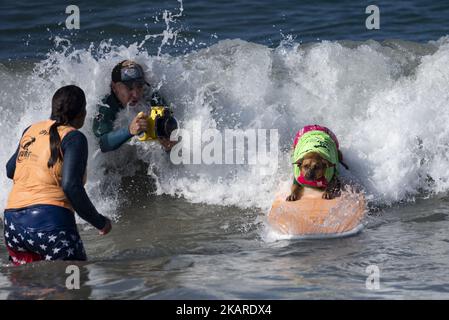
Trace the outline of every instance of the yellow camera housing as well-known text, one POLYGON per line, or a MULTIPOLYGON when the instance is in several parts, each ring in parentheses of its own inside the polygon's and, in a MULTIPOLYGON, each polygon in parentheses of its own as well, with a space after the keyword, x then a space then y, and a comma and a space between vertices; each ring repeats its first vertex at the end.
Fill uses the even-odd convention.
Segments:
MULTIPOLYGON (((139 141, 157 140, 158 138, 156 130, 156 121, 159 117, 161 118, 165 117, 167 112, 170 113, 170 111, 167 107, 161 106, 152 106, 151 109, 150 115, 146 118, 148 124, 147 129, 148 130, 138 137, 139 141)), ((138 115, 139 117, 144 118, 145 116, 144 112, 140 112, 138 115)))

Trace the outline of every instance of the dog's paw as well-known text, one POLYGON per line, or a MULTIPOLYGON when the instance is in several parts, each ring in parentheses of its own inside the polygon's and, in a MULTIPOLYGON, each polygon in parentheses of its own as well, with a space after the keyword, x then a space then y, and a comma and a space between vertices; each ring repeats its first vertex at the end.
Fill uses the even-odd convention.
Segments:
POLYGON ((327 190, 323 193, 322 197, 323 199, 330 200, 340 196, 341 194, 340 190, 327 190))
POLYGON ((286 201, 295 201, 299 200, 299 196, 296 194, 293 193, 289 195, 286 199, 286 201))
POLYGON ((333 193, 329 191, 325 191, 322 196, 323 199, 329 200, 334 198, 335 197, 333 193))

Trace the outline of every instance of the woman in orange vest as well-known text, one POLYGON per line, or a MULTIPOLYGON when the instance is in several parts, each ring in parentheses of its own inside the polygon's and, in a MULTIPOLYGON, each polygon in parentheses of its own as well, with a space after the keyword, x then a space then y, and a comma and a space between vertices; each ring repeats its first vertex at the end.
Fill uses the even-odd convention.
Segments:
POLYGON ((57 90, 52 99, 52 111, 50 119, 33 124, 24 131, 17 150, 7 163, 7 176, 14 181, 4 214, 4 238, 11 261, 16 265, 43 260, 86 260, 86 254, 76 226, 74 211, 82 218, 100 230, 101 235, 107 234, 111 229, 111 223, 109 219, 98 213, 84 189, 88 151, 87 138, 78 130, 83 126, 86 115, 86 100, 83 90, 76 86, 70 85, 57 90))

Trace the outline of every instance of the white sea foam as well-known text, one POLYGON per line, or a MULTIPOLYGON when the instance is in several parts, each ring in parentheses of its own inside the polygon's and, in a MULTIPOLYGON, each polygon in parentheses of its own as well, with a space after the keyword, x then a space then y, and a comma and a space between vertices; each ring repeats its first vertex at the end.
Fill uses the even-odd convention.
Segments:
MULTIPOLYGON (((295 132, 304 125, 316 123, 330 127, 338 137, 350 172, 341 169, 343 175, 360 183, 373 200, 383 204, 410 199, 428 192, 446 192, 449 188, 449 160, 447 154, 449 143, 449 42, 445 37, 436 42, 421 44, 390 41, 382 44, 374 41, 359 43, 322 42, 304 45, 284 43, 276 49, 240 40, 224 40, 210 47, 179 56, 150 56, 135 43, 127 47, 114 45, 110 40, 79 51, 60 39, 58 49, 49 53, 47 59, 38 63, 32 71, 21 71, 16 68, 0 66, 1 101, 0 118, 3 134, 0 140, 0 163, 5 164, 15 149, 21 133, 31 123, 49 117, 51 96, 59 86, 75 84, 85 89, 88 105, 87 121, 82 131, 87 135, 90 148, 87 189, 100 211, 112 216, 121 202, 119 191, 120 177, 138 174, 140 161, 146 163, 148 174, 156 179, 156 193, 183 197, 192 202, 268 209, 279 185, 291 180, 289 152, 295 132), (98 152, 98 144, 91 130, 92 120, 97 111, 97 105, 109 91, 110 73, 114 65, 124 59, 132 59, 143 65, 148 79, 171 104, 182 128, 191 128, 195 120, 201 120, 205 130, 209 128, 222 132, 226 129, 277 129, 279 133, 279 165, 276 173, 270 176, 256 174, 250 165, 172 165, 168 155, 157 145, 133 141, 116 151, 105 154, 98 152)), ((0 181, 4 191, 0 199, 0 205, 3 209, 12 183, 2 174, 0 181)))

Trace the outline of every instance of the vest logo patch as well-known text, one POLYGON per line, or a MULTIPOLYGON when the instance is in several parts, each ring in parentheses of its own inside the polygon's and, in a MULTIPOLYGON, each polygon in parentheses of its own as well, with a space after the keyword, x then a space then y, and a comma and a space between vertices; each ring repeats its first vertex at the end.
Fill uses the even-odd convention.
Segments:
POLYGON ((20 150, 18 155, 17 162, 21 163, 23 160, 27 160, 31 155, 33 153, 28 150, 28 149, 32 143, 33 144, 36 140, 36 137, 26 136, 22 139, 23 142, 20 147, 20 150))

